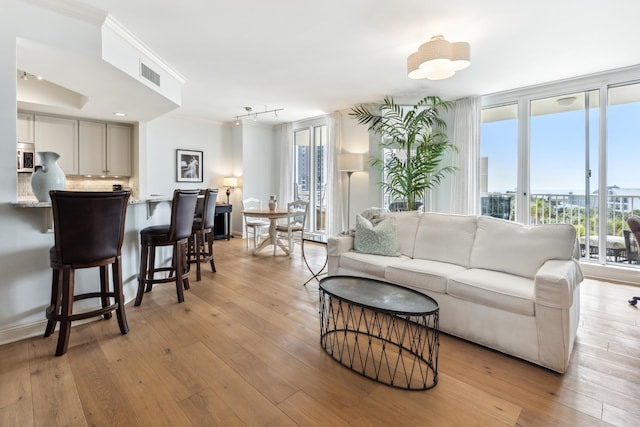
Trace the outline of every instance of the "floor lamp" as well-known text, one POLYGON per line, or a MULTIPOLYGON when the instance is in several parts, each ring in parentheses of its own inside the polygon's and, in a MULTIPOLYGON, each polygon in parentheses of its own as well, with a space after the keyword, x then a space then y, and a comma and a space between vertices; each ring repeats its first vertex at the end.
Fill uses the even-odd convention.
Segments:
POLYGON ((349 230, 350 222, 350 183, 352 172, 363 171, 363 160, 364 156, 360 153, 345 153, 343 154, 338 154, 337 161, 337 167, 338 171, 342 172, 346 172, 348 177, 348 199, 347 222, 347 231, 349 230))

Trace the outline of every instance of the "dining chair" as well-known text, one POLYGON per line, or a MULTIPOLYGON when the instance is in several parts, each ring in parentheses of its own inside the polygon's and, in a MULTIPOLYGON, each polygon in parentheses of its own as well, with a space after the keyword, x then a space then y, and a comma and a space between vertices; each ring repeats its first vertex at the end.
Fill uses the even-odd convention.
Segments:
POLYGON ((300 234, 300 241, 302 241, 307 216, 309 207, 309 202, 302 200, 296 200, 287 204, 288 215, 286 224, 284 223, 276 225, 276 232, 284 236, 288 239, 289 253, 290 257, 294 248, 294 238, 297 232, 300 234))
POLYGON ((140 270, 138 278, 138 289, 134 305, 139 306, 142 301, 144 292, 151 292, 153 284, 175 281, 178 302, 182 303, 184 299, 183 289, 189 289, 189 271, 186 253, 187 249, 187 242, 192 233, 194 217, 199 190, 184 190, 176 189, 172 198, 171 219, 170 224, 150 226, 140 230, 141 251, 140 270), (173 250, 172 263, 169 267, 155 267, 155 259, 156 247, 171 246, 173 250), (158 278, 154 277, 156 272, 168 272, 168 277, 158 278))
MULTIPOLYGON (((248 249, 249 241, 249 235, 252 234, 254 249, 258 246, 260 237, 266 234, 262 230, 268 230, 270 223, 268 219, 255 218, 251 218, 244 216, 245 235, 246 237, 245 245, 248 249)), ((256 198, 248 198, 242 200, 242 210, 258 210, 262 209, 262 201, 256 198)))
POLYGON ((99 316, 109 320, 115 310, 121 334, 127 334, 129 330, 125 313, 125 300, 123 292, 121 249, 123 244, 126 213, 130 193, 125 191, 101 192, 57 191, 53 189, 50 193, 54 225, 54 245, 50 250, 50 262, 53 273, 52 278, 51 302, 46 311, 47 324, 44 337, 48 337, 54 332, 56 323, 60 322, 59 334, 55 356, 62 356, 67 350, 71 326, 71 322, 99 316), (100 290, 74 294, 75 280, 75 270, 99 267, 100 290), (74 301, 101 298, 100 308, 89 309, 87 307, 74 314, 74 301), (109 290, 109 265, 112 273, 113 290, 109 290))
MULTIPOLYGON (((637 243, 640 244, 640 217, 633 215, 627 219, 627 223, 629 226, 631 233, 633 233, 637 243)), ((630 305, 636 306, 640 299, 637 295, 628 300, 630 305)))
POLYGON ((213 230, 214 226, 216 202, 219 189, 215 189, 207 189, 201 190, 198 199, 192 227, 192 232, 188 242, 188 262, 196 264, 196 280, 201 281, 201 262, 209 262, 212 270, 215 274, 216 270, 213 255, 213 230))

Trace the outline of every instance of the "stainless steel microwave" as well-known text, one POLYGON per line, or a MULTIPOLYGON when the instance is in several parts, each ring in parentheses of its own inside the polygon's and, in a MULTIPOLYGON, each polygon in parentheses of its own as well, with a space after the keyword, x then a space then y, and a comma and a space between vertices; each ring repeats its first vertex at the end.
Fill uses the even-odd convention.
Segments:
POLYGON ((35 149, 34 144, 28 143, 17 143, 17 172, 33 172, 35 164, 35 149))

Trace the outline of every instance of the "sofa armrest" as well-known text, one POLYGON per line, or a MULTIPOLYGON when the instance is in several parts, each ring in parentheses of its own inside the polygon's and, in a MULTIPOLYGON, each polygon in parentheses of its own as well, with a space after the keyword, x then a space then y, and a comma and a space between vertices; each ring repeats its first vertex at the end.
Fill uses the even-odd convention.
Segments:
POLYGON ((579 285, 583 278, 582 272, 578 263, 573 260, 547 260, 537 272, 534 278, 534 303, 549 307, 565 309, 572 306, 574 299, 574 292, 579 285))
POLYGON ((329 237, 327 244, 328 264, 328 275, 330 276, 338 274, 339 263, 341 254, 351 251, 353 249, 354 237, 346 234, 344 235, 338 235, 329 237))
POLYGON ((329 256, 338 256, 353 249, 354 241, 353 236, 345 235, 338 235, 329 237, 327 245, 327 252, 329 256))

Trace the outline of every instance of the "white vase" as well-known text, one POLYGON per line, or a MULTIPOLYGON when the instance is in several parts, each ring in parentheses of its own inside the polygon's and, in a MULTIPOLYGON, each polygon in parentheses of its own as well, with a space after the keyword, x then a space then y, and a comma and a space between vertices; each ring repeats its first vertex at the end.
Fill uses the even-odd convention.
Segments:
POLYGON ((270 198, 268 205, 269 206, 269 210, 275 210, 277 207, 277 201, 274 197, 270 198))
POLYGON ((64 190, 66 183, 66 177, 63 171, 58 164, 57 161, 61 156, 54 152, 38 152, 42 164, 35 166, 31 179, 32 192, 40 202, 51 202, 49 190, 64 190))

